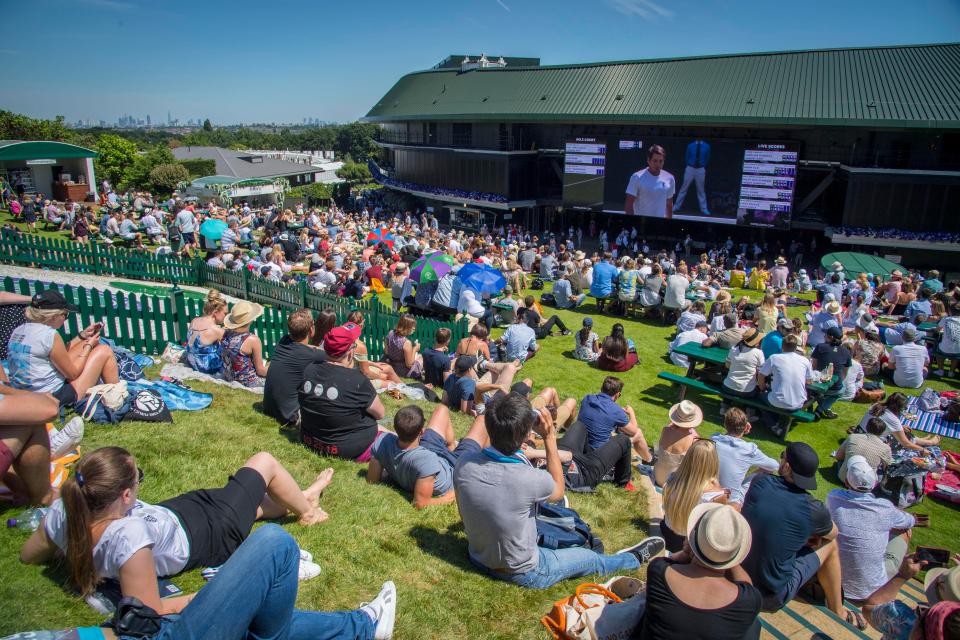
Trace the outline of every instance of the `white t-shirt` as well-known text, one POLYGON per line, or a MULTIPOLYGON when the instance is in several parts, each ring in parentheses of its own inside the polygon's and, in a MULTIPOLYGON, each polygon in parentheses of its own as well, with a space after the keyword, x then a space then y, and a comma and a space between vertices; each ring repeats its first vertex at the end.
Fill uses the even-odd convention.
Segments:
POLYGON ((726 362, 729 368, 727 375, 723 381, 723 385, 737 391, 748 393, 756 388, 757 378, 756 374, 765 361, 764 353, 758 348, 750 348, 742 349, 738 344, 729 350, 726 362))
POLYGON ((653 175, 648 168, 632 174, 627 185, 626 194, 634 196, 633 215, 649 216, 660 218, 666 218, 667 199, 672 199, 675 194, 675 179, 673 175, 662 169, 658 175, 653 175))
POLYGON ((890 362, 895 363, 896 367, 893 373, 894 382, 898 386, 906 388, 921 388, 924 378, 923 368, 929 361, 929 356, 926 347, 916 343, 893 346, 890 353, 890 362))
POLYGON ((782 409, 795 410, 800 409, 807 401, 806 383, 812 379, 813 371, 809 360, 796 352, 775 354, 765 361, 760 368, 760 373, 768 377, 773 376, 770 390, 767 397, 771 405, 782 409))
POLYGON ((853 358, 851 364, 847 369, 846 375, 843 381, 843 390, 840 399, 847 401, 853 400, 859 390, 863 387, 864 377, 864 372, 862 364, 853 358))
MULTIPOLYGON (((894 414, 888 410, 886 410, 878 417, 883 421, 886 426, 886 431, 881 435, 886 436, 895 432, 899 432, 903 431, 903 426, 901 420, 894 414)), ((869 409, 860 422, 859 426, 865 433, 867 423, 873 416, 869 409)))
MULTIPOLYGON (((99 577, 118 578, 120 569, 136 551, 151 546, 157 575, 161 577, 176 575, 184 569, 189 559, 189 542, 177 516, 170 510, 137 500, 126 517, 110 522, 93 550, 94 565, 99 577)), ((62 499, 56 499, 44 519, 44 529, 49 539, 65 553, 67 548, 67 522, 62 499)))
POLYGON ((15 388, 44 393, 56 391, 64 385, 65 378, 50 362, 49 355, 53 347, 56 334, 54 329, 44 324, 28 322, 17 327, 11 335, 8 346, 8 361, 11 385, 15 388))
POLYGON ((960 354, 960 317, 951 316, 943 318, 939 321, 938 326, 941 332, 941 339, 938 346, 939 350, 943 353, 952 354, 960 354))
POLYGON ((689 361, 686 355, 672 352, 674 349, 684 344, 694 342, 700 344, 709 337, 703 332, 695 328, 679 333, 670 344, 670 360, 676 365, 682 367, 689 367, 689 361))
POLYGON ((684 308, 687 303, 685 296, 689 284, 689 280, 681 274, 673 274, 667 278, 666 285, 666 290, 664 296, 664 305, 668 308, 677 309, 684 308))
POLYGON ((179 212, 176 216, 176 224, 181 233, 192 233, 195 231, 196 223, 194 214, 185 209, 179 212))

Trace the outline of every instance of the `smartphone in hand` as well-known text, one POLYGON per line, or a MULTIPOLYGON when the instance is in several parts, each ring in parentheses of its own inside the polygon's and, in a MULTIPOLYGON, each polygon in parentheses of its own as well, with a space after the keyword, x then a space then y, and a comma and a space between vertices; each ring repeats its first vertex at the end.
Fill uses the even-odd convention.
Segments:
POLYGON ((926 562, 925 569, 939 568, 946 567, 949 562, 950 556, 949 550, 941 548, 918 546, 915 551, 917 559, 926 562))

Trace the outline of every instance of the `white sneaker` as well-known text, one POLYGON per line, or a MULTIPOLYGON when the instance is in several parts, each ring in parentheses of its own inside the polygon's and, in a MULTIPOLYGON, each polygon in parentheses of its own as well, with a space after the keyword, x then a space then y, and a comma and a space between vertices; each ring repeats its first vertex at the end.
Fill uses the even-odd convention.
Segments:
POLYGON ((370 603, 363 603, 359 608, 370 616, 376 624, 374 640, 391 640, 395 621, 397 596, 395 584, 391 581, 387 581, 383 585, 381 590, 377 597, 370 603))
POLYGON ((312 554, 308 551, 301 549, 300 552, 300 561, 313 562, 313 558, 312 554))
POLYGON ((299 564, 298 577, 298 581, 305 581, 319 576, 321 572, 321 566, 311 561, 306 561, 301 559, 299 564))
POLYGON ((50 438, 50 446, 51 452, 50 457, 54 460, 63 456, 77 446, 81 441, 84 434, 84 423, 81 417, 76 416, 68 422, 64 428, 53 434, 50 438))

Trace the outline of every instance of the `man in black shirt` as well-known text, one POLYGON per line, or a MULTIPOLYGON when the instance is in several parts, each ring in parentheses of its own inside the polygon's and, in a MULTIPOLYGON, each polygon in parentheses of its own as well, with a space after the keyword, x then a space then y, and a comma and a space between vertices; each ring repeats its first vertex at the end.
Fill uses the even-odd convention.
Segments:
POLYGON ((524 304, 527 310, 526 323, 535 332, 537 339, 543 339, 551 334, 553 327, 556 326, 561 330, 561 334, 565 336, 570 335, 571 332, 557 315, 552 315, 545 323, 536 309, 534 296, 529 295, 524 298, 524 304))
POLYGON ((844 612, 841 587, 841 570, 836 536, 838 532, 825 505, 807 492, 816 489, 816 477, 820 460, 811 446, 801 442, 791 442, 781 456, 779 475, 761 474, 750 484, 741 513, 750 525, 753 536, 751 551, 742 565, 763 596, 763 611, 778 611, 797 595, 803 585, 817 577, 826 595, 826 606, 841 617, 850 612, 844 612))
POLYGON ((435 343, 433 348, 424 349, 421 353, 424 365, 424 382, 432 385, 436 388, 442 389, 446 376, 451 370, 452 363, 449 353, 449 344, 451 337, 451 332, 449 328, 442 327, 435 330, 435 343))
POLYGON ((852 358, 849 350, 842 343, 843 333, 839 327, 830 327, 825 331, 826 341, 816 346, 813 351, 811 357, 812 365, 815 370, 824 371, 829 365, 833 364, 834 383, 819 397, 815 415, 821 418, 834 419, 839 416, 830 409, 843 393, 843 383, 848 369, 852 363, 852 358))
POLYGON ((287 316, 288 333, 278 343, 272 355, 264 387, 264 412, 281 422, 296 428, 300 425, 300 409, 297 395, 304 378, 304 372, 308 365, 326 361, 326 354, 321 350, 308 345, 314 334, 314 324, 311 312, 307 309, 301 309, 287 316))
POLYGON ((357 368, 353 366, 353 357, 362 328, 352 322, 329 330, 324 339, 324 348, 328 361, 307 366, 298 395, 301 414, 301 436, 304 444, 320 453, 361 462, 369 462, 373 443, 379 431, 377 421, 384 417, 385 409, 369 379, 357 368))

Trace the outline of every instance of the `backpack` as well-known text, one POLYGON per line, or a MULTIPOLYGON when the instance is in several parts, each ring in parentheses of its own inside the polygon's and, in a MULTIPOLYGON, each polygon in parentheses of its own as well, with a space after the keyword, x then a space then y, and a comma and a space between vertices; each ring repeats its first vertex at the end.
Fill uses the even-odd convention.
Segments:
POLYGON ((536 523, 538 535, 537 542, 538 546, 550 549, 556 549, 576 547, 583 547, 601 554, 605 551, 602 541, 592 533, 590 525, 585 522, 575 510, 565 507, 548 503, 542 503, 539 508, 536 523))
POLYGON ((927 476, 927 471, 916 471, 905 475, 893 475, 889 473, 883 478, 881 483, 874 491, 878 497, 887 499, 895 506, 902 509, 921 502, 924 496, 924 488, 927 476))
POLYGON ((556 300, 554 294, 547 292, 541 295, 540 301, 542 305, 556 306, 556 300))
POLYGON ((930 412, 939 412, 941 408, 940 396, 938 392, 928 387, 923 390, 917 401, 917 408, 923 411, 930 412))
POLYGON ((539 277, 535 277, 530 285, 530 289, 537 290, 542 290, 544 287, 544 281, 539 277))

